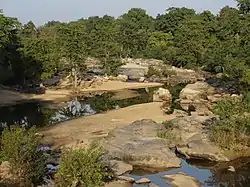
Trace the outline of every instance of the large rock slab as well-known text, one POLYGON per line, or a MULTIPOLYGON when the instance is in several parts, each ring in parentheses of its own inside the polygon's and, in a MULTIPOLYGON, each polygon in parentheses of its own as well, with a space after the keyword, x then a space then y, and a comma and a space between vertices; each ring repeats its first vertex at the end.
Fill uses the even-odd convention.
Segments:
POLYGON ((185 156, 190 159, 203 159, 213 161, 221 162, 225 161, 229 161, 229 159, 221 153, 221 150, 216 146, 212 144, 207 143, 200 140, 195 140, 197 141, 192 141, 187 144, 187 146, 183 147, 178 147, 177 145, 177 151, 185 156))
POLYGON ((181 161, 169 148, 169 141, 164 139, 157 138, 157 132, 161 131, 165 127, 151 120, 142 120, 134 122, 130 125, 120 128, 118 128, 109 133, 109 135, 103 143, 103 147, 108 152, 105 157, 108 159, 125 161, 125 162, 135 166, 151 168, 173 168, 180 167, 181 161))
POLYGON ((111 167, 113 170, 115 175, 119 176, 126 173, 131 172, 133 170, 133 166, 129 164, 125 163, 121 161, 113 160, 112 160, 109 162, 111 167))
POLYGON ((162 177, 166 179, 167 179, 169 184, 174 186, 175 187, 199 187, 202 185, 197 181, 196 180, 196 179, 192 177, 187 175, 184 173, 176 173, 178 174, 166 175, 162 177))
POLYGON ((200 159, 212 161, 221 162, 230 160, 224 155, 222 150, 209 140, 209 132, 208 128, 216 122, 216 116, 185 116, 187 117, 176 118, 170 121, 165 125, 170 134, 174 134, 177 138, 176 137, 177 142, 171 141, 177 147, 177 151, 182 154, 188 159, 200 159))

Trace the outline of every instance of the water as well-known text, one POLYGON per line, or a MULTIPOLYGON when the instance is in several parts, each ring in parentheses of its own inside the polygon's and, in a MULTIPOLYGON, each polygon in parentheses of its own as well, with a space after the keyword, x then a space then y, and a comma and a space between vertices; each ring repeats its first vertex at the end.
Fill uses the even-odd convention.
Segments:
MULTIPOLYGON (((179 172, 182 172, 187 174, 195 178, 202 183, 206 183, 205 182, 212 174, 210 170, 206 169, 202 169, 195 166, 189 165, 186 161, 182 159, 182 164, 181 168, 179 168, 171 170, 164 172, 157 173, 153 174, 146 174, 142 171, 135 171, 127 176, 132 177, 138 180, 143 177, 145 177, 151 180, 152 182, 153 183, 161 187, 170 187, 170 185, 168 185, 166 179, 162 178, 162 176, 169 174, 175 174, 179 172)), ((133 185, 136 187, 143 187, 147 185, 145 185, 133 185)), ((208 186, 206 185, 205 185, 206 187, 208 186)))
MULTIPOLYGON (((57 109, 51 109, 44 106, 43 103, 36 102, 32 102, 2 107, 0 109, 0 124, 2 124, 1 129, 2 127, 15 124, 25 126, 31 126, 35 125, 39 127, 50 125, 82 116, 93 115, 97 113, 101 113, 106 111, 113 110, 137 104, 152 102, 153 91, 159 88, 152 88, 146 89, 142 89, 130 90, 132 94, 131 96, 123 98, 117 97, 115 92, 109 92, 99 95, 91 97, 78 97, 77 100, 68 102, 65 107, 57 109)), ((174 174, 179 172, 183 172, 195 178, 201 183, 203 187, 250 187, 250 158, 236 160, 231 163, 218 164, 206 163, 189 163, 183 159, 181 168, 169 170, 170 171, 160 172, 144 171, 137 169, 132 173, 128 175, 138 179, 145 177, 149 178, 153 183, 161 187, 165 187, 169 186, 166 180, 161 177, 167 174, 174 174), (228 166, 231 165, 235 167, 236 171, 235 173, 228 171, 228 166)), ((178 99, 180 91, 186 84, 181 84, 169 89, 173 97, 173 101, 172 110, 178 107, 178 102, 174 102, 178 99)), ((49 165, 49 169, 56 169, 49 165)), ((49 149, 45 147, 44 149, 49 149)))
MULTIPOLYGON (((109 92, 98 95, 91 97, 79 97, 75 100, 68 102, 65 107, 57 109, 51 109, 46 107, 40 102, 31 102, 13 105, 14 106, 5 106, 0 108, 0 121, 1 127, 12 125, 31 126, 43 127, 44 126, 59 123, 68 120, 83 116, 93 115, 97 113, 101 113, 107 111, 122 108, 133 105, 145 103, 152 102, 153 91, 158 88, 151 88, 147 89, 143 88, 141 89, 129 90, 134 94, 124 99, 115 97, 117 93, 115 92, 109 92)), ((120 91, 121 95, 121 92, 128 92, 128 90, 120 91)))

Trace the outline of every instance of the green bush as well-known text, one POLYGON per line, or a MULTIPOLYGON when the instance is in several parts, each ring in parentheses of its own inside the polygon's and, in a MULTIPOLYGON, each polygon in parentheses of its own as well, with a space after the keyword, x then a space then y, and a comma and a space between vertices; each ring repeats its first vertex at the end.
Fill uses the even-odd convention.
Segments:
POLYGON ((212 126, 211 130, 210 139, 225 150, 242 150, 250 145, 250 109, 247 97, 231 97, 223 100, 217 103, 213 110, 215 114, 220 116, 220 117, 216 124, 212 126))
POLYGON ((10 173, 13 177, 13 181, 10 182, 18 183, 22 186, 29 186, 32 184, 38 184, 41 180, 45 173, 45 158, 42 153, 39 149, 40 143, 40 138, 35 135, 36 131, 34 127, 28 130, 21 128, 12 128, 3 130, 1 140, 1 161, 8 161, 10 165, 10 173))
POLYGON ((100 161, 103 154, 100 150, 89 148, 87 149, 70 149, 65 151, 62 155, 60 162, 60 166, 58 171, 56 175, 56 186, 61 187, 65 187, 69 186, 71 187, 75 186, 82 187, 97 187, 102 185, 104 180, 105 179, 112 176, 108 172, 107 167, 100 161))

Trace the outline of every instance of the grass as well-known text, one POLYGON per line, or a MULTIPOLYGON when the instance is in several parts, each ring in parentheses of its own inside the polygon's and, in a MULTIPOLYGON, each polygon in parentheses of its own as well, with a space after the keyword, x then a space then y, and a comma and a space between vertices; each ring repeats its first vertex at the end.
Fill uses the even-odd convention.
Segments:
POLYGON ((230 97, 218 102, 213 109, 214 114, 218 115, 220 117, 216 124, 211 127, 210 135, 210 139, 223 149, 225 150, 242 151, 247 150, 250 145, 250 108, 249 95, 244 97, 230 97))

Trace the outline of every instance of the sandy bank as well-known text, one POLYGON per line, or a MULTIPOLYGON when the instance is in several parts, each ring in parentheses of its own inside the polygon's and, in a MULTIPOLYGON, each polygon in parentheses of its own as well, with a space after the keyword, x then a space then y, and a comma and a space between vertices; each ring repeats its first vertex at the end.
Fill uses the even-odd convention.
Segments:
MULTIPOLYGON (((28 100, 49 101, 53 103, 58 103, 64 101, 70 100, 73 97, 72 90, 61 89, 57 90, 52 90, 48 89, 45 94, 37 95, 27 94, 23 94, 16 92, 4 90, 0 90, 0 105, 5 105, 14 104, 20 102, 24 102, 28 100)), ((134 89, 138 88, 151 87, 160 86, 163 84, 157 83, 133 83, 127 82, 111 81, 107 81, 109 82, 105 82, 101 85, 93 88, 81 89, 81 91, 84 95, 84 92, 91 92, 112 91, 126 89, 134 89)))
POLYGON ((118 127, 124 126, 129 124, 137 120, 144 119, 150 119, 160 122, 174 118, 174 116, 170 115, 165 115, 163 111, 160 109, 161 103, 148 103, 144 104, 136 105, 129 107, 111 111, 104 113, 86 117, 81 117, 77 119, 65 122, 48 128, 41 131, 41 133, 45 135, 45 141, 53 144, 53 147, 68 146, 72 146, 79 142, 83 142, 83 145, 87 144, 94 139, 103 137, 107 136, 108 132, 118 127))

